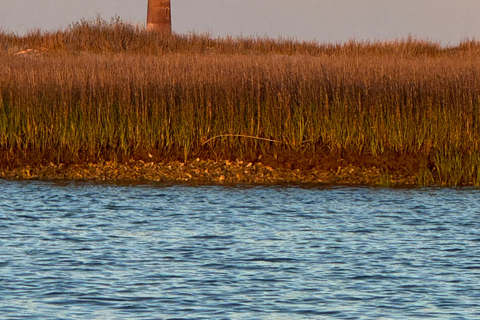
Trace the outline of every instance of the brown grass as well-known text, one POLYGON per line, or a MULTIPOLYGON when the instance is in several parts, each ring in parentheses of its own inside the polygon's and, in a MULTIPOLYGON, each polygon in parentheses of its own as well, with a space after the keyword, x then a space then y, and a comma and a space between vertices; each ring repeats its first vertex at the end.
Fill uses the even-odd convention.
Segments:
POLYGON ((437 44, 413 39, 379 43, 322 44, 289 40, 226 38, 213 38, 206 35, 176 35, 166 37, 114 20, 107 22, 99 20, 75 23, 67 30, 48 33, 36 31, 24 36, 0 33, 0 150, 2 167, 26 162, 43 162, 124 161, 132 158, 162 160, 198 157, 245 159, 267 158, 278 163, 301 163, 307 166, 320 166, 325 159, 340 158, 369 165, 384 166, 386 172, 400 170, 398 161, 381 161, 392 158, 401 159, 418 177, 419 184, 480 185, 480 136, 479 123, 480 79, 479 42, 467 41, 456 47, 443 48, 437 44))

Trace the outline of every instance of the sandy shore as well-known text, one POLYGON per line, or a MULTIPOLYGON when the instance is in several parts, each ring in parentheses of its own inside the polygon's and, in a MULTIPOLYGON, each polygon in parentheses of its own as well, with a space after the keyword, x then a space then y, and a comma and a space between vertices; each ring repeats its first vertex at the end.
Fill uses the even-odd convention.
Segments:
POLYGON ((107 162, 99 164, 90 163, 69 165, 51 163, 46 166, 16 168, 12 169, 0 169, 0 178, 7 179, 71 180, 109 181, 114 182, 141 181, 206 184, 269 184, 300 183, 317 183, 347 185, 394 186, 413 186, 418 182, 415 175, 402 172, 389 173, 376 167, 356 167, 351 165, 327 170, 318 168, 289 170, 265 165, 260 162, 255 163, 239 161, 224 161, 216 162, 212 160, 203 160, 197 159, 186 163, 178 162, 159 163, 139 161, 130 161, 126 163, 107 162))

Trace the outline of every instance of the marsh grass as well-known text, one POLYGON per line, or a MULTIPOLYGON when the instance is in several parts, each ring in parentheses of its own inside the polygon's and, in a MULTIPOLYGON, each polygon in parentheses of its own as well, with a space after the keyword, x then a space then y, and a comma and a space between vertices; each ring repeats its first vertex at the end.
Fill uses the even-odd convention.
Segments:
MULTIPOLYGON (((445 185, 480 184, 480 140, 479 121, 480 81, 479 44, 468 40, 456 47, 443 48, 437 44, 411 39, 381 43, 320 44, 311 42, 249 38, 213 38, 206 35, 176 35, 165 37, 114 19, 109 22, 98 19, 73 24, 67 30, 51 32, 35 31, 23 36, 0 32, 0 149, 4 167, 19 159, 33 158, 40 162, 123 161, 136 157, 157 160, 179 158, 185 161, 194 156, 213 155, 218 158, 251 158, 267 155, 293 154, 297 157, 320 157, 326 153, 360 159, 365 156, 381 157, 392 153, 417 163, 419 184, 441 184, 445 185), (15 55, 15 53, 30 48, 37 49, 34 54, 15 55)), ((384 182, 389 183, 391 171, 384 169, 384 182)))
POLYGON ((160 55, 169 53, 196 54, 214 53, 219 54, 236 54, 327 55, 371 55, 394 55, 407 57, 430 56, 428 57, 447 55, 453 53, 480 53, 480 45, 478 41, 465 40, 458 47, 442 48, 438 43, 420 40, 410 37, 398 40, 380 42, 360 41, 350 41, 343 43, 320 43, 316 41, 298 41, 292 38, 229 37, 213 37, 208 34, 175 34, 168 36, 148 31, 142 26, 125 23, 118 17, 112 18, 109 22, 99 17, 89 20, 83 20, 70 24, 67 29, 48 32, 36 29, 32 30, 25 35, 19 35, 0 29, 0 54, 15 53, 25 49, 36 49, 50 52, 75 54, 83 52, 98 53, 119 53, 160 55))

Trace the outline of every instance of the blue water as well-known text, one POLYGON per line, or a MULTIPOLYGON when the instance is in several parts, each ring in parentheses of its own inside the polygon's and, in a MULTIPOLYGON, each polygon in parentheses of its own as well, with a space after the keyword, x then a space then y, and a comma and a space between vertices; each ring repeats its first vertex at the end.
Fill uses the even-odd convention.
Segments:
POLYGON ((84 183, 16 182, 0 180, 0 319, 427 319, 480 319, 480 191, 473 189, 419 189, 248 187, 134 185, 103 185, 84 183))

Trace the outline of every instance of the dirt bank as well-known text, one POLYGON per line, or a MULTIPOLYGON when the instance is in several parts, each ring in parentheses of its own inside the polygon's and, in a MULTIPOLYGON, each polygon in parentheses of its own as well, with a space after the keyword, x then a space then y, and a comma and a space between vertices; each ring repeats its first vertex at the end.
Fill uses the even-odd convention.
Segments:
POLYGON ((404 170, 399 170, 392 172, 375 166, 363 167, 350 164, 339 165, 335 168, 314 166, 310 168, 302 167, 295 169, 288 169, 283 166, 277 166, 272 162, 267 165, 259 162, 201 160, 197 159, 186 163, 175 161, 171 162, 159 163, 132 160, 126 163, 106 162, 97 164, 91 163, 66 165, 62 164, 58 165, 52 163, 35 167, 29 166, 6 169, 0 169, 0 178, 9 179, 48 179, 105 181, 146 181, 182 183, 215 184, 267 184, 290 183, 315 183, 355 185, 375 185, 388 186, 417 184, 417 176, 404 170))

